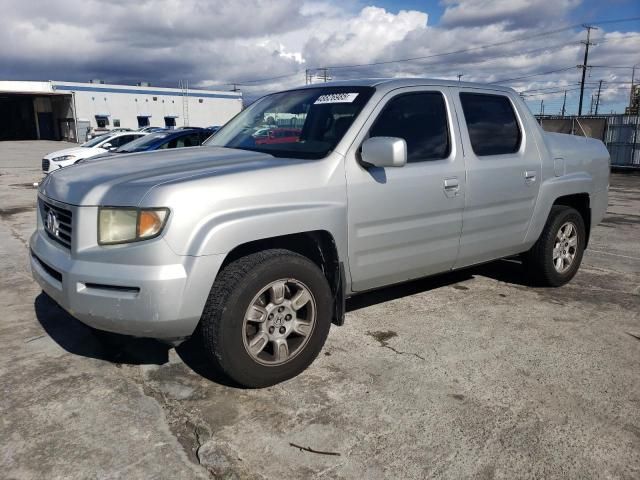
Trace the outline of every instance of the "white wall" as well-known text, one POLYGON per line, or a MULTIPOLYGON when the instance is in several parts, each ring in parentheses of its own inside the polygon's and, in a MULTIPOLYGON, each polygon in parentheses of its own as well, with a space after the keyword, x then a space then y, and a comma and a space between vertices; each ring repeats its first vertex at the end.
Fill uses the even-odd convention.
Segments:
POLYGON ((0 81, 0 92, 17 93, 39 93, 48 94, 52 93, 52 90, 50 82, 22 81, 0 81))
MULTIPOLYGON (((154 87, 133 87, 97 84, 78 84, 63 82, 54 82, 54 88, 59 92, 70 93, 75 90, 76 118, 89 121, 93 127, 97 126, 95 115, 109 114, 109 128, 114 128, 113 120, 120 119, 120 127, 138 129, 138 116, 150 115, 149 122, 151 126, 165 127, 164 116, 176 116, 176 127, 184 126, 183 111, 183 97, 180 90, 154 87)), ((215 125, 222 125, 239 112, 242 107, 242 97, 235 92, 220 92, 196 90, 189 90, 188 105, 189 105, 188 126, 204 127, 215 125)))

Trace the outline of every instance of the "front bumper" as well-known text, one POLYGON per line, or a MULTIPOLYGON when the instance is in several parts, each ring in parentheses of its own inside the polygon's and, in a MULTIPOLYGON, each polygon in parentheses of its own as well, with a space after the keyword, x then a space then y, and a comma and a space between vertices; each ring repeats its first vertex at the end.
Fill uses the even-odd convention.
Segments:
POLYGON ((224 259, 223 254, 197 257, 177 256, 170 251, 163 240, 158 240, 148 248, 162 248, 162 258, 167 261, 160 265, 135 265, 110 261, 93 261, 76 259, 70 250, 51 241, 39 227, 30 239, 30 260, 33 276, 45 292, 73 316, 88 325, 101 330, 137 336, 164 339, 173 339, 186 337, 192 334, 198 323, 214 279, 224 259))

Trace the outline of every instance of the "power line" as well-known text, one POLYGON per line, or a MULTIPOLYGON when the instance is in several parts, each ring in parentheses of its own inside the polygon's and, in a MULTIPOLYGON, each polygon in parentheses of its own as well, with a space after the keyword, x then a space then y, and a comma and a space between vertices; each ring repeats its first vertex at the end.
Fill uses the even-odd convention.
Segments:
MULTIPOLYGON (((518 92, 523 97, 531 97, 548 95, 552 95, 560 93, 567 92, 579 91, 580 90, 579 86, 574 88, 557 88, 556 90, 548 91, 533 93, 528 93, 518 92)), ((616 89, 614 90, 622 89, 627 87, 620 86, 608 87, 604 86, 605 89, 616 89)), ((595 86, 591 88, 596 88, 595 86)), ((603 84, 605 83, 603 80, 603 84)))
POLYGON ((543 92, 527 94, 522 94, 522 96, 527 97, 550 95, 566 92, 578 91, 579 89, 577 86, 576 88, 568 89, 560 89, 553 91, 547 92, 543 92))
MULTIPOLYGON (((434 54, 385 61, 346 65, 337 65, 325 67, 331 69, 341 69, 383 65, 387 64, 405 62, 439 57, 471 52, 487 48, 512 44, 512 43, 550 35, 574 29, 582 26, 582 24, 575 24, 563 28, 541 32, 536 34, 527 35, 513 39, 459 50, 434 54)), ((591 25, 597 25, 605 23, 619 23, 640 20, 640 17, 629 18, 610 20, 598 22, 592 22, 591 25)))
POLYGON ((225 85, 234 85, 247 86, 245 84, 266 82, 298 75, 300 72, 300 70, 296 70, 298 71, 273 77, 251 80, 247 80, 229 83, 225 85))
MULTIPOLYGON (((571 83, 567 84, 561 84, 524 90, 517 91, 521 94, 526 94, 532 92, 536 92, 548 90, 556 90, 560 89, 560 91, 565 88, 579 86, 581 83, 571 83)), ((607 87, 607 85, 627 85, 632 82, 600 80, 605 84, 605 88, 627 88, 625 87, 607 87)), ((595 81, 593 82, 585 82, 585 85, 598 85, 600 81, 595 81)))
MULTIPOLYGON (((523 36, 508 40, 459 50, 405 58, 382 61, 348 65, 336 65, 324 67, 319 67, 314 69, 331 69, 333 70, 376 66, 437 58, 471 52, 500 46, 509 45, 513 43, 551 35, 575 29, 584 25, 580 24, 575 24, 561 28, 523 36)), ((301 70, 299 69, 294 72, 277 76, 257 79, 238 81, 226 84, 233 85, 250 86, 246 84, 263 83, 295 76, 300 74, 301 70)), ((629 17, 627 18, 604 20, 595 22, 591 22, 591 25, 598 25, 636 21, 640 20, 640 17, 629 17)), ((527 53, 532 53, 554 47, 550 46, 532 50, 527 53)), ((615 40, 626 38, 624 37, 611 37, 600 40, 602 41, 615 40)), ((572 42, 561 44, 564 46, 581 43, 582 42, 572 42)), ((502 80, 494 83, 501 83, 508 80, 502 80)), ((527 52, 521 52, 522 55, 527 52)))
POLYGON ((628 18, 616 19, 606 20, 594 22, 590 22, 591 25, 599 25, 615 23, 621 23, 633 21, 640 21, 640 17, 626 17, 628 18))
POLYGON ((524 93, 535 92, 545 90, 555 90, 568 87, 575 86, 579 85, 579 83, 574 83, 572 84, 567 84, 544 87, 542 87, 533 89, 523 90, 522 90, 517 93, 524 93))
POLYGON ((631 66, 615 66, 597 65, 589 65, 589 68, 599 68, 618 69, 632 69, 635 67, 631 66))
POLYGON ((333 70, 374 66, 406 62, 410 62, 418 60, 422 60, 466 53, 499 46, 509 45, 513 43, 562 32, 575 28, 574 25, 570 27, 548 31, 496 43, 482 45, 475 47, 464 49, 427 55, 375 62, 347 65, 337 65, 326 67, 333 70))
POLYGON ((508 82, 538 76, 561 72, 569 70, 576 68, 574 65, 569 67, 563 68, 544 72, 536 73, 508 79, 504 79, 492 82, 489 84, 495 84, 508 82))

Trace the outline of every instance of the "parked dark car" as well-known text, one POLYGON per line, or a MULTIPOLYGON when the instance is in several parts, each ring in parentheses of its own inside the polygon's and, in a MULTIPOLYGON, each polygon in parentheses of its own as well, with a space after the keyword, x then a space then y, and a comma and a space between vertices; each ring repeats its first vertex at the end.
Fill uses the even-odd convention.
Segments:
POLYGON ((167 130, 151 133, 143 137, 144 141, 136 140, 122 146, 115 150, 102 155, 97 155, 94 159, 105 158, 115 154, 143 152, 148 151, 199 146, 209 137, 214 133, 211 129, 205 128, 194 128, 188 129, 167 130))

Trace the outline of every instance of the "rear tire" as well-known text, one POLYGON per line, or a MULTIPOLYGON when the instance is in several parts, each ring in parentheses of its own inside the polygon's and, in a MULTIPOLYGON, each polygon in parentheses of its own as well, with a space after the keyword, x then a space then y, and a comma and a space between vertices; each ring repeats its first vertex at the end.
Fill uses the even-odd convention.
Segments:
POLYGON ((317 265, 305 257, 294 252, 282 249, 273 249, 248 255, 230 263, 220 272, 213 286, 201 317, 199 331, 206 355, 215 368, 242 386, 253 388, 270 386, 291 378, 305 370, 318 355, 324 344, 330 328, 333 299, 327 279, 317 265))
POLYGON ((586 238, 584 220, 578 211, 568 206, 557 205, 552 208, 544 228, 539 238, 532 248, 524 256, 524 264, 527 271, 537 285, 544 286, 558 287, 567 283, 575 276, 582 260, 586 238))

